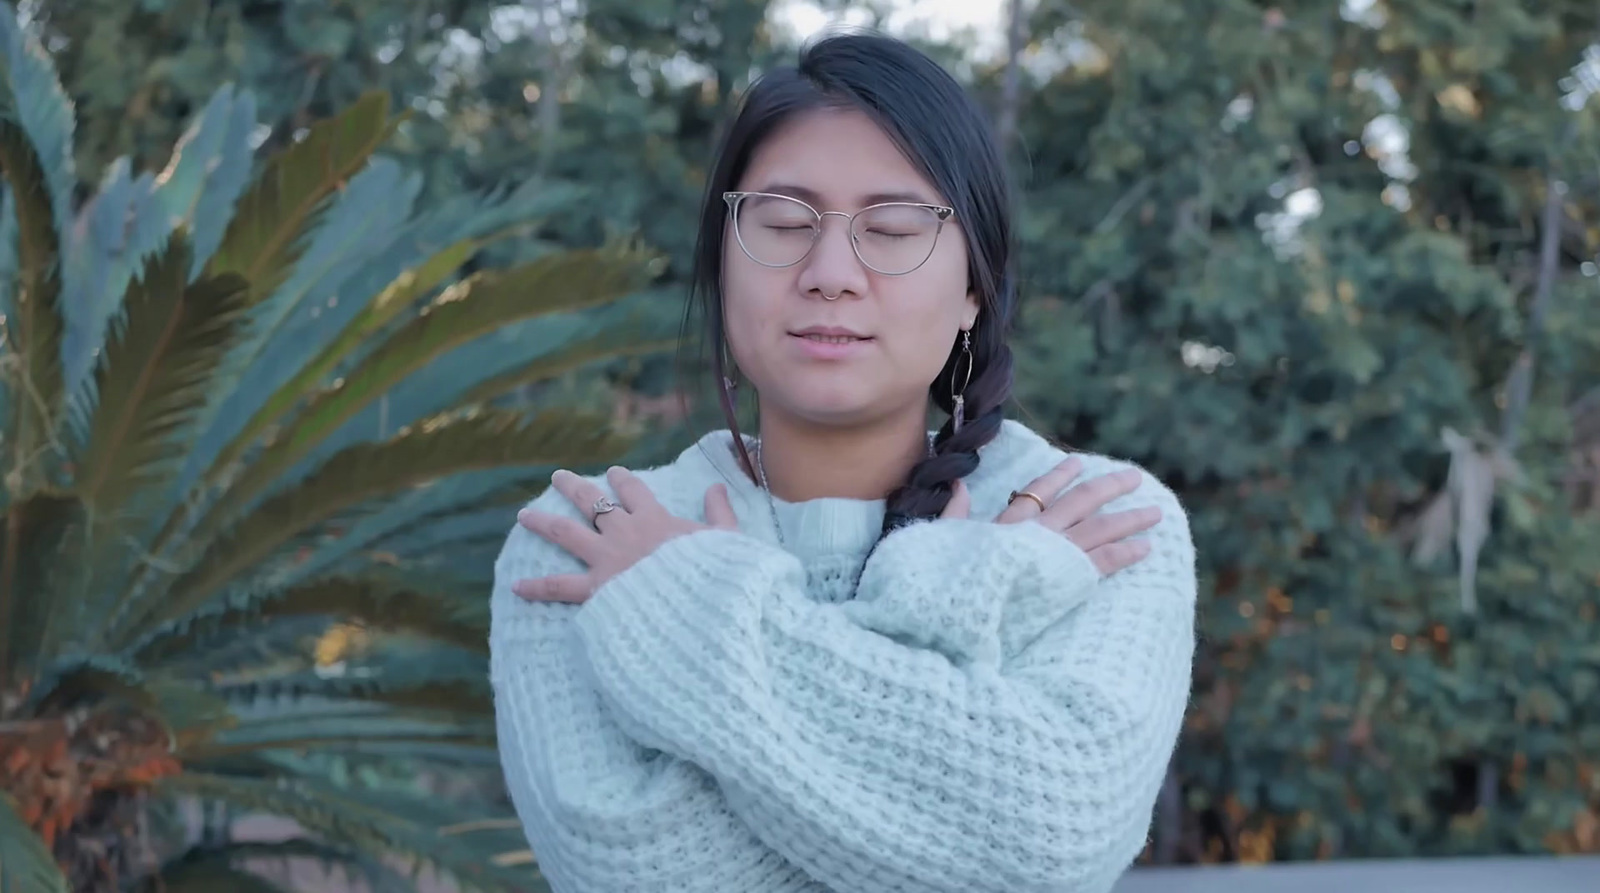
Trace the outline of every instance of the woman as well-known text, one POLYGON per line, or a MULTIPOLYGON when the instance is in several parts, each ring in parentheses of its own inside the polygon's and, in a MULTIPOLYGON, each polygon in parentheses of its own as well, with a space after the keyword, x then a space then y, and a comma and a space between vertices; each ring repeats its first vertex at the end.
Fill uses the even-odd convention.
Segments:
POLYGON ((701 220, 696 285, 729 408, 736 380, 754 389, 760 414, 756 438, 740 436, 733 418, 664 468, 585 479, 564 471, 520 517, 496 566, 491 651, 504 775, 536 856, 556 891, 701 891, 721 893, 928 891, 1107 891, 1140 851, 1189 695, 1196 580, 1186 518, 1171 492, 1139 469, 1092 454, 1067 455, 1001 413, 1011 389, 1012 241, 1003 163, 982 116, 953 79, 917 51, 885 37, 843 36, 822 41, 751 88, 720 149, 701 220), (925 426, 930 400, 950 418, 930 437, 925 426))

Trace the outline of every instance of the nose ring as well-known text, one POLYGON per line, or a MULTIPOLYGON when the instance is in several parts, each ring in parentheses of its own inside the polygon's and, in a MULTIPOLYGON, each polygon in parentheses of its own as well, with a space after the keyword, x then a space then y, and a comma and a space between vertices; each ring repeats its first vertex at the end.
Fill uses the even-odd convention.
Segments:
POLYGON ((837 301, 843 292, 831 295, 824 292, 823 295, 824 299, 830 301, 837 301))

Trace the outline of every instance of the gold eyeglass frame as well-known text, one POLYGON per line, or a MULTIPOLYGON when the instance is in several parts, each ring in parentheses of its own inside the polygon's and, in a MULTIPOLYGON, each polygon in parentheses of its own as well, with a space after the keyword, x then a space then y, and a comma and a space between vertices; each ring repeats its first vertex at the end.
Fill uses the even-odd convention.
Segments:
POLYGON ((806 201, 789 195, 750 191, 730 191, 722 193, 733 225, 735 238, 744 254, 752 261, 764 267, 779 269, 791 267, 804 261, 813 251, 821 236, 821 223, 826 216, 844 217, 853 253, 864 266, 880 275, 897 276, 908 275, 923 266, 935 251, 945 223, 955 214, 954 209, 947 206, 916 202, 884 202, 868 206, 852 214, 838 211, 819 211, 806 201), (884 271, 867 262, 860 252, 858 236, 854 233, 854 222, 857 217, 879 208, 901 206, 919 208, 933 212, 937 218, 937 227, 927 255, 910 269, 898 272, 884 271), (739 204, 752 196, 780 199, 796 203, 812 212, 818 218, 810 246, 795 260, 785 264, 770 264, 755 257, 743 241, 737 225, 739 204))

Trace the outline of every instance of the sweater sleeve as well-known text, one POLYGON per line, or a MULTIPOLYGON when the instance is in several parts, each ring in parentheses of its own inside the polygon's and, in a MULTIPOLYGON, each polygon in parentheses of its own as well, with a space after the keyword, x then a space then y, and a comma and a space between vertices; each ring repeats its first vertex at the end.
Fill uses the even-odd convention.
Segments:
MULTIPOLYGON (((490 644, 499 752, 507 787, 540 868, 557 892, 720 893, 735 890, 781 893, 826 893, 808 877, 761 842, 729 811, 714 780, 697 766, 638 745, 621 733, 582 671, 582 657, 571 624, 577 606, 526 602, 510 592, 517 579, 581 570, 575 559, 518 527, 512 531, 495 567, 490 644)), ((542 511, 573 513, 558 494, 535 502, 542 511)))
POLYGON ((992 537, 975 539, 972 525, 934 520, 889 536, 863 573, 859 602, 823 604, 805 597, 803 569, 791 555, 729 531, 704 531, 672 540, 603 587, 581 610, 576 621, 595 683, 630 737, 706 768, 719 782, 729 805, 761 839, 830 888, 862 893, 899 891, 1104 893, 1145 845, 1151 812, 1187 706, 1194 643, 1195 559, 1186 519, 1171 492, 1150 478, 1122 503, 1160 505, 1165 519, 1150 532, 1152 554, 1133 567, 1103 579, 1081 579, 1088 559, 1064 538, 1032 525, 991 525, 992 537), (1001 607, 951 640, 944 630, 954 606, 970 608, 987 602, 1001 607), (935 574, 960 565, 957 554, 986 569, 986 577, 935 574), (1001 542, 1007 562, 984 557, 1001 542))

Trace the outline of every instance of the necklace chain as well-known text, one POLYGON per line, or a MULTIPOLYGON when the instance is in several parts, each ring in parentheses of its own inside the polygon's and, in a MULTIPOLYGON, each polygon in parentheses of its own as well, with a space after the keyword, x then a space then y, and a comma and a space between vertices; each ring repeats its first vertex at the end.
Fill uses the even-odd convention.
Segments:
MULTIPOLYGON (((761 439, 756 439, 754 446, 754 457, 758 483, 765 495, 778 544, 785 545, 785 540, 776 507, 776 502, 770 488, 764 464, 764 459, 761 439)), ((932 457, 935 452, 934 444, 935 434, 929 433, 927 441, 927 456, 932 457)))

